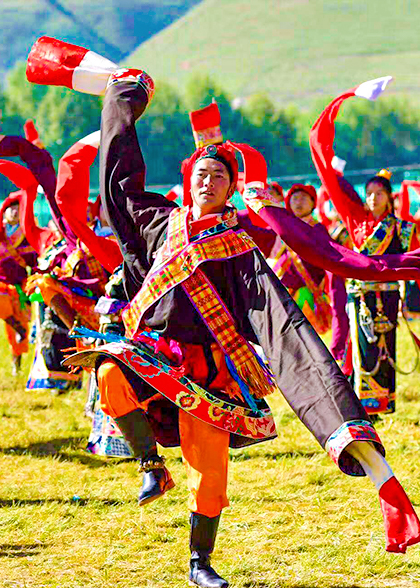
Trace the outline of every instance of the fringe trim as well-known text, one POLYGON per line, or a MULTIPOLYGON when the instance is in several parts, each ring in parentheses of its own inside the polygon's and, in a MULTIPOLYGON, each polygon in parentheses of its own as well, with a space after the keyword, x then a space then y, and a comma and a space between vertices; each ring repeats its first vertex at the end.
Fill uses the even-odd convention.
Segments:
POLYGON ((263 398, 273 393, 276 389, 271 377, 269 375, 263 368, 255 356, 253 356, 244 363, 236 367, 239 376, 248 386, 256 398, 263 398))

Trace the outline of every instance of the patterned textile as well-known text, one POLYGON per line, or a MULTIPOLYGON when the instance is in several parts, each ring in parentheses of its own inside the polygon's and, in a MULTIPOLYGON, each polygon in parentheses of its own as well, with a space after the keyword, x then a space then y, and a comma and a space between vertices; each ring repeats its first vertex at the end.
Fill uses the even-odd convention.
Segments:
POLYGON ((66 300, 71 307, 82 319, 85 324, 94 328, 99 328, 99 316, 95 311, 96 298, 85 295, 79 288, 75 288, 67 283, 63 278, 59 280, 49 274, 35 274, 29 278, 28 283, 33 291, 37 286, 41 293, 43 299, 46 304, 50 305, 52 298, 57 294, 61 294, 66 300))
POLYGON ((220 126, 215 126, 207 129, 203 129, 198 131, 194 130, 193 131, 194 140, 197 148, 202 147, 209 145, 221 143, 223 142, 223 137, 220 126))
POLYGON ((254 350, 246 340, 238 334, 234 320, 215 289, 202 271, 198 268, 194 274, 183 283, 183 287, 190 300, 202 318, 212 334, 226 355, 233 363, 239 376, 247 385, 253 395, 259 399, 277 390, 274 378, 270 372, 261 365, 254 350))
POLYGON ((197 239, 189 243, 187 220, 188 209, 184 208, 173 209, 176 214, 170 216, 172 226, 168 227, 168 247, 163 246, 158 252, 154 264, 146 278, 142 287, 123 313, 123 319, 128 337, 133 339, 140 326, 141 319, 148 308, 172 289, 190 277, 201 263, 211 260, 224 260, 241 255, 257 247, 244 230, 234 231, 227 226, 222 236, 218 234, 209 236, 201 240, 197 239), (177 211, 183 211, 182 215, 177 211))
POLYGON ((0 241, 0 258, 3 260, 12 257, 20 266, 25 268, 27 264, 21 254, 27 253, 31 253, 35 250, 29 245, 22 247, 18 252, 17 248, 18 249, 25 239, 24 233, 20 225, 13 233, 9 235, 5 235, 4 240, 0 241))
POLYGON ((128 337, 132 337, 136 334, 142 316, 149 306, 176 286, 181 284, 192 303, 217 342, 231 361, 238 375, 255 397, 262 397, 277 390, 273 377, 260 363, 252 347, 237 331, 235 322, 214 287, 203 272, 198 267, 203 261, 213 259, 227 259, 244 253, 256 247, 252 239, 243 231, 235 232, 229 227, 236 222, 235 213, 230 210, 222 217, 222 223, 218 223, 201 233, 190 243, 188 226, 189 208, 184 207, 172 210, 168 224, 168 236, 165 244, 156 257, 155 263, 145 280, 143 286, 123 315, 128 337), (135 329, 131 326, 133 317, 135 329))
POLYGON ((358 461, 347 452, 345 450, 348 445, 355 441, 368 441, 374 444, 377 450, 383 455, 385 455, 385 451, 377 432, 369 421, 357 420, 343 423, 329 438, 325 447, 331 458, 344 473, 355 476, 364 476, 365 473, 358 461))
POLYGON ((122 342, 107 344, 98 348, 82 352, 69 357, 65 360, 64 365, 80 365, 84 367, 94 367, 98 358, 110 357, 130 369, 151 386, 181 409, 188 412, 193 416, 213 426, 238 435, 260 441, 276 436, 275 423, 269 408, 263 399, 256 399, 257 410, 236 404, 234 400, 223 400, 184 376, 182 367, 178 369, 162 362, 142 344, 133 345, 129 343, 122 342))
MULTIPOLYGON (((377 287, 376 291, 367 291, 363 293, 349 293, 348 302, 348 310, 350 325, 353 372, 352 379, 354 389, 364 408, 368 414, 391 413, 395 411, 396 391, 396 376, 394 366, 396 362, 396 328, 398 317, 399 291, 391 289, 381 292, 377 287), (388 333, 374 333, 375 337, 374 341, 368 339, 369 331, 369 323, 374 328, 374 321, 379 314, 378 295, 385 316, 394 326, 388 333)), ((396 285, 392 283, 388 285, 396 285)))
POLYGON ((64 358, 64 354, 59 350, 71 346, 71 340, 66 337, 68 330, 60 325, 58 318, 52 313, 51 309, 46 308, 44 304, 37 302, 33 305, 34 311, 36 334, 34 360, 28 378, 26 385, 26 390, 55 390, 59 392, 66 392, 72 390, 78 390, 82 388, 83 373, 73 374, 68 373, 67 369, 61 366, 61 362, 64 358))
POLYGON ((244 204, 257 214, 264 208, 267 206, 279 208, 283 208, 282 203, 278 202, 275 198, 271 196, 270 191, 262 187, 254 187, 250 186, 245 189, 243 196, 244 204))
POLYGON ((108 280, 107 276, 101 264, 91 255, 89 251, 83 243, 82 244, 78 243, 78 247, 73 250, 66 260, 64 268, 64 275, 69 276, 73 276, 79 263, 84 262, 86 265, 92 277, 98 279, 100 285, 104 287, 108 280))
POLYGON ((94 378, 92 378, 94 388, 92 428, 88 441, 86 449, 90 453, 107 457, 126 458, 133 457, 132 451, 126 442, 121 432, 113 419, 104 413, 100 406, 100 398, 99 391, 94 378))
POLYGON ((361 247, 356 250, 365 255, 371 256, 374 255, 381 255, 386 252, 393 238, 396 231, 404 252, 409 251, 411 247, 411 243, 416 229, 416 225, 412 223, 396 218, 393 214, 389 214, 381 221, 377 224, 373 232, 367 238, 361 247))
POLYGON ((39 390, 56 390, 62 392, 66 392, 72 390, 80 390, 82 387, 82 374, 73 374, 63 371, 56 371, 48 370, 43 356, 38 348, 35 353, 34 361, 26 385, 26 391, 39 390))
POLYGON ((80 245, 85 254, 85 262, 92 277, 98 279, 99 284, 103 289, 108 281, 108 276, 104 269, 97 259, 91 254, 89 250, 83 242, 80 245))

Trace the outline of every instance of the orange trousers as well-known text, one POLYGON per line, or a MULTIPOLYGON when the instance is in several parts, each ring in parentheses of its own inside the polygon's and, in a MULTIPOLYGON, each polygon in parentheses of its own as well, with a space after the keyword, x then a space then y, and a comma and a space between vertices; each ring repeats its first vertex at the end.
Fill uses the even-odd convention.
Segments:
MULTIPOLYGON (((27 304, 25 308, 21 308, 19 297, 16 288, 12 285, 1 283, 0 286, 0 319, 5 320, 10 317, 14 317, 25 329, 27 333, 31 313, 30 306, 27 304)), ((26 335, 24 340, 19 343, 16 340, 16 332, 10 325, 5 324, 6 335, 13 355, 20 356, 24 353, 28 352, 28 339, 26 335)))
MULTIPOLYGON (((229 450, 229 433, 212 426, 193 417, 183 410, 179 410, 179 429, 182 455, 187 473, 187 481, 189 493, 188 506, 191 512, 195 512, 211 517, 219 515, 222 509, 230 504, 226 495, 227 485, 229 450)), ((104 412, 115 419, 137 409, 145 410, 147 415, 147 403, 140 403, 132 387, 114 360, 106 360, 100 366, 97 373, 98 385, 101 398, 101 406, 104 412)))

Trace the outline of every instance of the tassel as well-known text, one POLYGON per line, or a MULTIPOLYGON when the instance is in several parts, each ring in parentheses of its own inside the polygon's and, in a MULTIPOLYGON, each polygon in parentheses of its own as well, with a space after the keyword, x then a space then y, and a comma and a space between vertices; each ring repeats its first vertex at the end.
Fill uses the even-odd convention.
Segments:
POLYGON ((244 398, 250 407, 253 411, 258 413, 259 411, 254 399, 252 397, 247 386, 244 381, 239 375, 236 368, 231 359, 227 355, 225 357, 226 364, 231 375, 235 382, 237 383, 244 398))
POLYGON ((244 363, 237 367, 237 372, 242 381, 246 383, 252 391, 253 395, 257 398, 262 398, 271 394, 277 390, 271 376, 264 366, 261 365, 257 357, 254 355, 244 363))

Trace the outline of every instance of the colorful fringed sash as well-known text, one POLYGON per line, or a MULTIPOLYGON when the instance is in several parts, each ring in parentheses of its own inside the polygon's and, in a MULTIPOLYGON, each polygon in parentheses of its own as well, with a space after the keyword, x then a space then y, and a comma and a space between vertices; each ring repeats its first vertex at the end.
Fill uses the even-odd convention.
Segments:
POLYGON ((404 252, 410 251, 411 243, 415 229, 415 224, 397 218, 393 215, 389 213, 383 220, 378 223, 372 233, 366 239, 362 246, 355 250, 367 256, 377 255, 381 255, 387 251, 396 230, 404 252))
POLYGON ((233 369, 255 397, 260 398, 273 392, 277 388, 269 371, 262 366, 250 344, 237 331, 234 320, 211 282, 198 266, 205 261, 214 260, 224 260, 241 255, 256 248, 255 244, 245 231, 234 231, 231 227, 236 225, 236 212, 231 210, 222 216, 222 220, 190 240, 188 222, 189 211, 188 206, 172 210, 168 224, 168 237, 163 247, 158 251, 155 262, 140 290, 123 314, 127 337, 133 338, 139 329, 142 317, 148 308, 176 286, 181 285, 200 316, 227 357, 228 365, 230 359, 233 369))

